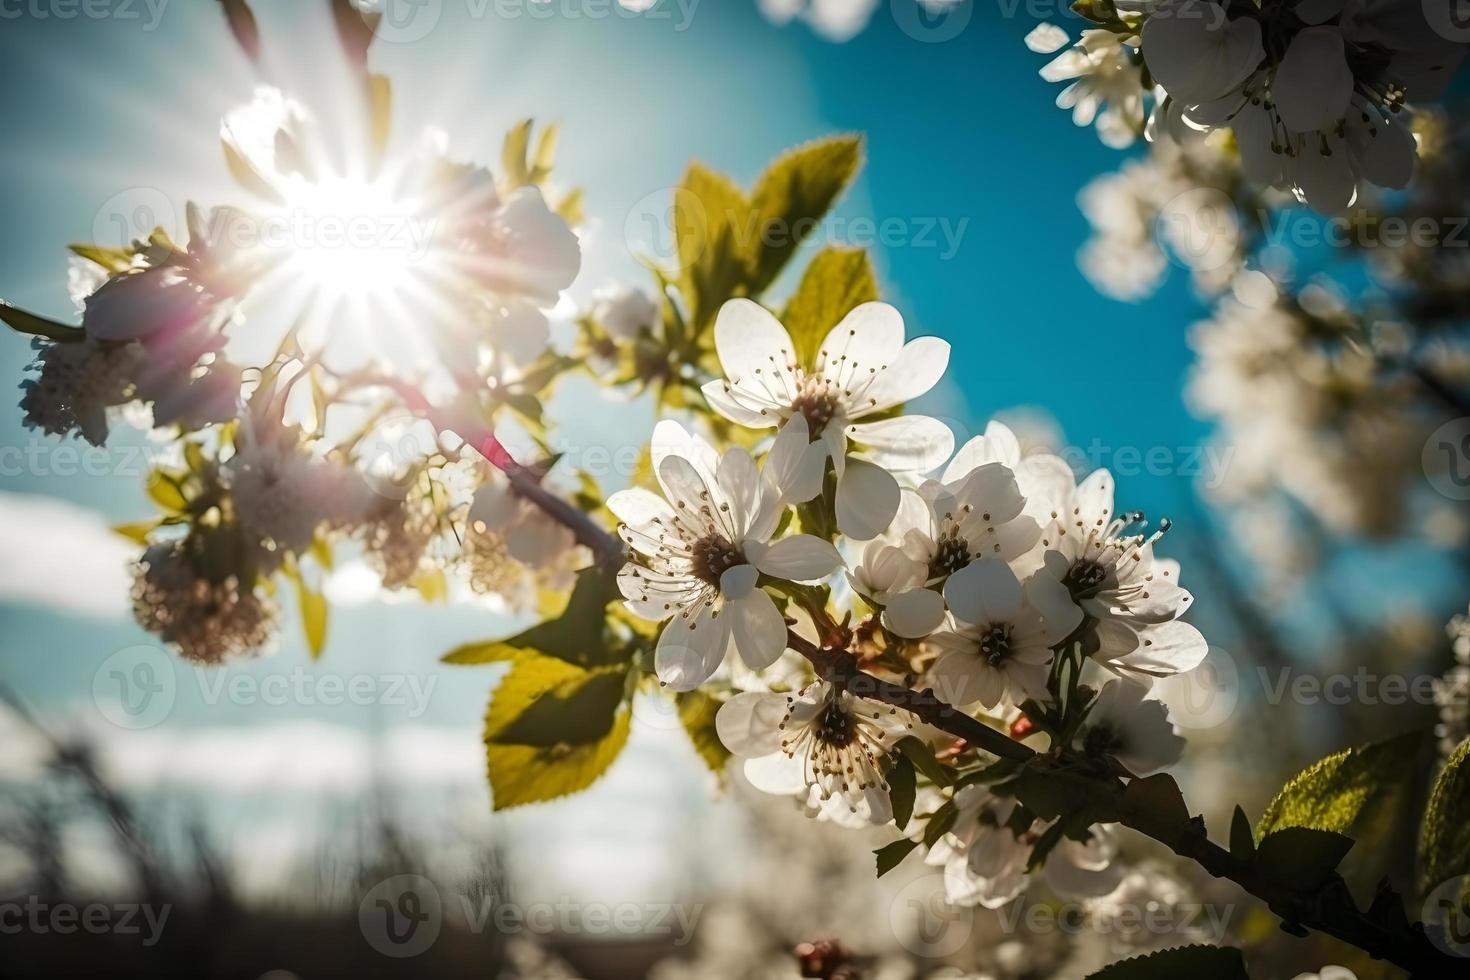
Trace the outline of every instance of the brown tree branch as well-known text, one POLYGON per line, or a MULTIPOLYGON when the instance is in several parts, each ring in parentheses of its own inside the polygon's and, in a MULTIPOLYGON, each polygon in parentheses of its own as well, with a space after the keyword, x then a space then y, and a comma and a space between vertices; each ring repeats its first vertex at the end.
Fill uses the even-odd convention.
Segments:
MULTIPOLYGON (((1399 897, 1383 889, 1367 911, 1359 910, 1343 879, 1334 873, 1325 886, 1308 889, 1290 887, 1265 877, 1254 867, 1208 839, 1202 821, 1192 819, 1183 833, 1170 833, 1155 820, 1124 807, 1122 780, 1106 784, 1115 795, 1120 822, 1194 863, 1214 877, 1229 880, 1262 901, 1283 920, 1283 928, 1295 934, 1313 928, 1409 971, 1412 980, 1423 980, 1460 974, 1464 963, 1433 946, 1420 926, 1409 924, 1399 897)), ((786 644, 808 660, 819 677, 850 694, 906 710, 920 720, 1000 758, 1023 762, 1039 757, 1039 753, 938 698, 932 689, 917 691, 882 680, 862 670, 856 657, 846 649, 823 647, 789 630, 786 644)), ((620 541, 577 508, 547 490, 534 473, 514 461, 490 431, 464 431, 465 422, 437 414, 421 400, 417 406, 440 424, 457 432, 505 473, 516 490, 554 519, 568 527, 610 573, 625 559, 620 541)))

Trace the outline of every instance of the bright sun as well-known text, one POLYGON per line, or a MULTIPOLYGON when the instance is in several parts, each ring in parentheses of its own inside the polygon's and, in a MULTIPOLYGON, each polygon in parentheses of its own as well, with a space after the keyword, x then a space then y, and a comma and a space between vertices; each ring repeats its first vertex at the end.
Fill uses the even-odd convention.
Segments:
POLYGON ((287 189, 280 216, 285 225, 287 256, 285 271, 328 305, 344 299, 375 301, 397 300, 413 287, 428 257, 432 225, 416 213, 414 202, 397 197, 386 183, 330 175, 311 180, 298 176, 287 189))

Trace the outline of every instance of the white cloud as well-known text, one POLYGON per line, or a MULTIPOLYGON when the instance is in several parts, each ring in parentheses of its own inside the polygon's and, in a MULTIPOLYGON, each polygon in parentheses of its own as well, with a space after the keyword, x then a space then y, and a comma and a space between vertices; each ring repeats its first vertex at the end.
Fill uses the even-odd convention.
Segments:
POLYGON ((124 616, 129 608, 130 579, 127 566, 137 557, 138 548, 112 532, 100 513, 59 499, 0 491, 0 600, 49 607, 62 612, 100 617, 124 616))

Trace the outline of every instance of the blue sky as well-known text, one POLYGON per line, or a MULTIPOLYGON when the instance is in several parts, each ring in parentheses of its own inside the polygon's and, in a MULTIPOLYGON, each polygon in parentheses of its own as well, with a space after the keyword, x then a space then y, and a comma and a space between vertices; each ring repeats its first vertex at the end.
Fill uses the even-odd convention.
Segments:
MULTIPOLYGON (((784 147, 834 132, 856 131, 866 136, 867 164, 829 234, 856 233, 855 219, 900 220, 903 235, 874 249, 886 292, 916 332, 941 334, 954 344, 949 383, 926 403, 963 433, 979 431, 992 412, 1041 405, 1075 443, 1188 450, 1207 430, 1181 406, 1188 324, 1202 313, 1179 269, 1145 306, 1121 304, 1099 296, 1077 271, 1073 257, 1088 231, 1073 198, 1086 179, 1123 161, 1052 105, 1057 89, 1035 76, 1043 61, 1020 41, 1035 22, 984 5, 950 41, 926 44, 904 32, 885 3, 866 32, 845 45, 826 43, 802 24, 774 27, 746 0, 703 0, 681 31, 681 17, 474 18, 474 4, 444 0, 441 20, 424 38, 376 47, 373 67, 394 77, 399 125, 443 127, 455 155, 495 164, 503 131, 524 115, 563 125, 559 176, 585 188, 589 226, 578 293, 639 272, 625 234, 650 200, 663 201, 692 157, 749 182, 784 147)), ((185 199, 217 204, 233 200, 216 139, 219 115, 247 99, 256 80, 223 31, 214 4, 171 0, 153 31, 142 20, 8 20, 0 31, 0 158, 6 184, 6 220, 0 223, 0 297, 52 315, 68 316, 65 245, 129 222, 139 209, 181 215, 185 199)), ((18 392, 0 407, 0 444, 33 454, 0 477, 10 527, 32 528, 0 605, 0 675, 30 701, 56 713, 95 705, 94 682, 113 653, 149 641, 125 613, 125 579, 86 571, 48 543, 44 526, 80 534, 147 515, 136 434, 122 433, 96 476, 20 425, 18 392), (39 497, 58 499, 86 510, 49 511, 39 497)), ((401 706, 266 705, 213 697, 192 673, 180 672, 175 707, 150 736, 170 732, 181 746, 193 730, 319 722, 367 732, 416 722, 463 734, 474 766, 473 734, 493 673, 442 670, 433 661, 453 644, 503 631, 510 625, 481 609, 370 605, 336 612, 323 666, 313 669, 289 625, 276 657, 230 670, 254 679, 302 669, 436 678, 429 712, 417 716, 401 706)), ((636 756, 582 802, 557 811, 570 821, 578 806, 624 808, 628 833, 648 834, 647 800, 703 801, 705 788, 692 755, 655 726, 635 734, 636 756)), ((274 65, 305 90, 330 79, 336 53, 324 16, 298 0, 257 0, 255 4, 274 65)), ((613 410, 584 384, 560 402, 568 441, 618 446, 652 421, 637 408, 613 410)), ((1153 512, 1177 508, 1190 476, 1120 476, 1121 500, 1153 512)), ((23 338, 0 336, 0 377, 15 385, 31 355, 23 338)))

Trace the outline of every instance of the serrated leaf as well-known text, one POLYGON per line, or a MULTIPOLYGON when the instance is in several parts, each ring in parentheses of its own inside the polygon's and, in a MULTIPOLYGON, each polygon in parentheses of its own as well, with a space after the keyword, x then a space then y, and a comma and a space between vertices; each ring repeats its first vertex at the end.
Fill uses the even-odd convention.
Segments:
POLYGON ((1194 945, 1169 949, 1116 962, 1088 976, 1086 980, 1177 980, 1186 976, 1191 980, 1250 980, 1241 951, 1235 948, 1194 945))
POLYGON ((1347 833, 1369 815, 1368 811, 1386 801, 1412 780, 1422 740, 1417 732, 1351 749, 1331 755, 1315 763, 1288 781, 1266 808, 1255 829, 1258 842, 1274 830, 1289 827, 1303 827, 1347 833))
POLYGON ((1131 826, 1159 840, 1166 842, 1177 840, 1189 827, 1190 813, 1176 781, 1165 772, 1130 781, 1123 793, 1123 811, 1131 826))
POLYGON ((1260 873, 1281 884, 1300 889, 1312 889, 1320 886, 1334 873, 1354 844, 1352 839, 1338 832, 1304 827, 1287 827, 1271 832, 1259 841, 1254 864, 1260 873))
POLYGON ((751 295, 759 295, 775 280, 802 242, 819 224, 853 180, 861 163, 861 138, 856 136, 838 136, 805 144, 788 151, 772 163, 756 182, 752 195, 752 204, 758 217, 748 254, 750 270, 748 283, 751 295))
POLYGON ((878 285, 867 253, 861 249, 830 247, 818 253, 807 266, 797 290, 789 300, 782 318, 795 343, 798 362, 809 366, 815 364, 819 346, 830 330, 856 306, 879 299, 878 285))
POLYGON ((907 839, 899 839, 875 850, 877 876, 881 877, 899 864, 919 845, 918 841, 907 839))
POLYGON ((723 702, 701 691, 694 691, 677 695, 677 707, 680 720, 696 751, 714 773, 723 773, 731 754, 718 737, 714 721, 723 702))
POLYGON ((19 333, 40 337, 59 342, 78 342, 84 339, 84 331, 29 312, 0 300, 0 320, 19 333))
POLYGON ((584 789, 598 779, 622 750, 629 733, 629 712, 619 710, 608 733, 598 741, 577 745, 538 746, 500 743, 495 739, 544 693, 587 673, 575 665, 551 657, 530 657, 516 664, 494 691, 485 718, 484 737, 487 748, 487 767, 495 810, 554 799, 584 789))
POLYGON ((1230 832, 1230 850, 1232 857, 1241 862, 1248 863, 1254 859, 1255 851, 1255 843, 1248 816, 1238 804, 1234 809, 1230 832))
POLYGON ((739 291, 743 293, 748 271, 740 247, 740 224, 752 215, 752 205, 741 189, 729 178, 696 162, 690 165, 675 193, 673 208, 673 225, 679 268, 679 281, 690 310, 690 326, 696 337, 711 323, 720 306, 739 291))
POLYGON ((1428 893, 1454 877, 1470 874, 1470 739, 1459 746, 1446 763, 1431 792, 1422 827, 1419 850, 1419 881, 1421 893, 1428 893))
POLYGON ((902 831, 912 817, 916 797, 917 786, 914 766, 907 757, 900 755, 895 760, 887 775, 887 779, 895 826, 902 831))
MULTIPOLYGON (((626 670, 615 667, 579 672, 558 682, 537 695, 516 718, 501 728, 491 740, 497 743, 551 747, 562 744, 581 745, 600 740, 610 732, 625 692, 626 670)), ((521 659, 501 683, 511 680, 519 672, 531 672, 533 681, 540 676, 537 659, 521 659)))

